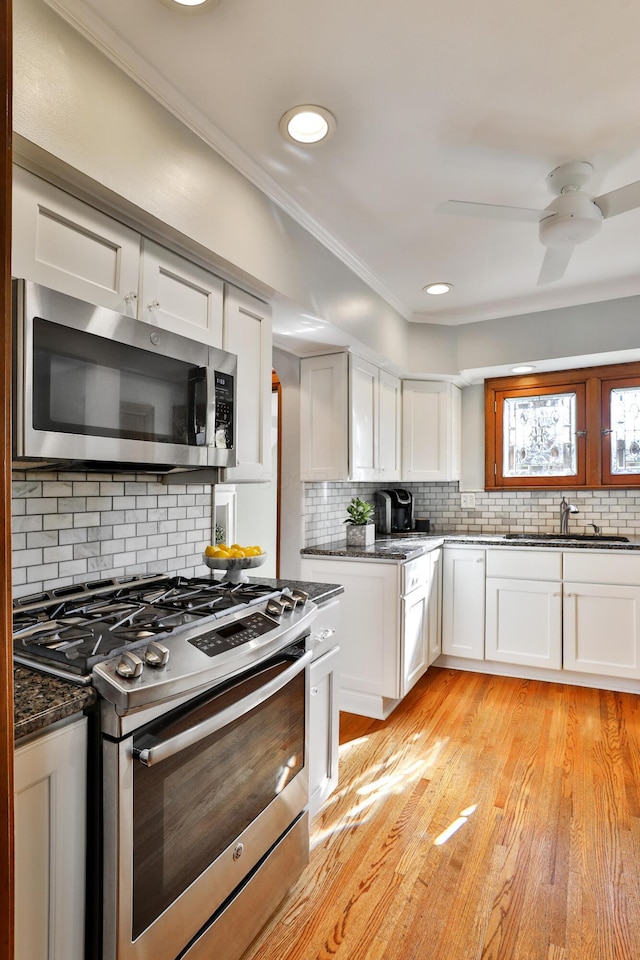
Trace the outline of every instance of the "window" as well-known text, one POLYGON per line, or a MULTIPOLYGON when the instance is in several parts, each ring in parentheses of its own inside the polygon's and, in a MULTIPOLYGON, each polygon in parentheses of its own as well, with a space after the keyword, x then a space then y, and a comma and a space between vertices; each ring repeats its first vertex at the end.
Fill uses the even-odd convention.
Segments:
POLYGON ((485 384, 485 404, 486 488, 530 488, 626 486, 640 486, 640 362, 526 376, 489 379, 485 384))

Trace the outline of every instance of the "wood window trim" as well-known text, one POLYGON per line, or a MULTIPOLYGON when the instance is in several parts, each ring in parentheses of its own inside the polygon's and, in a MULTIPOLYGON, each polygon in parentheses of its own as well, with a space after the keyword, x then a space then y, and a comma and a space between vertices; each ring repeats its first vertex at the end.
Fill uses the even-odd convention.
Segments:
POLYGON ((485 381, 485 486, 487 490, 580 488, 593 489, 603 488, 640 487, 640 476, 612 476, 607 468, 610 451, 608 435, 601 433, 608 425, 608 408, 605 412, 610 384, 640 385, 640 363, 634 362, 518 376, 494 378, 485 381), (586 438, 578 440, 579 467, 577 476, 522 478, 503 477, 502 472, 502 420, 497 417, 502 414, 502 402, 505 397, 548 392, 575 389, 579 383, 582 392, 578 414, 578 430, 586 430, 586 438))

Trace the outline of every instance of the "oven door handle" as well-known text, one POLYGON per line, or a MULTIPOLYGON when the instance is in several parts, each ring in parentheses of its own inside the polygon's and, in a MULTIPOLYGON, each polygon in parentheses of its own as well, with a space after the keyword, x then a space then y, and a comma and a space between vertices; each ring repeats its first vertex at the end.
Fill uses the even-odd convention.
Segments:
POLYGON ((231 723, 262 704, 286 685, 296 676, 303 671, 313 658, 313 651, 308 651, 278 676, 244 698, 189 729, 152 747, 140 749, 134 746, 132 750, 133 757, 148 767, 167 759, 192 746, 231 723))

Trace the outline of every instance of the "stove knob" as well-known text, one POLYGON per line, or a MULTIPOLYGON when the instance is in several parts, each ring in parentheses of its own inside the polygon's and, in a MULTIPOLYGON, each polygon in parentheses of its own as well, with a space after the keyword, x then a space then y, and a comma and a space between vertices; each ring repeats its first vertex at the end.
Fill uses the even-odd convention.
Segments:
POLYGON ((303 590, 297 589, 293 589, 291 595, 303 606, 309 599, 309 594, 303 590))
POLYGON ((279 617, 283 615, 284 609, 282 603, 278 600, 271 598, 267 603, 265 610, 266 613, 272 616, 279 617))
POLYGON ((285 613, 291 613, 295 608, 297 604, 296 600, 293 596, 285 595, 284 594, 278 599, 283 606, 285 613))
POLYGON ((121 658, 114 671, 120 676, 124 678, 133 679, 138 677, 142 674, 144 666, 143 662, 136 654, 126 651, 122 653, 121 658))
POLYGON ((150 641, 145 651, 144 657, 145 661, 149 666, 157 668, 165 666, 168 663, 170 654, 168 647, 157 641, 150 641))

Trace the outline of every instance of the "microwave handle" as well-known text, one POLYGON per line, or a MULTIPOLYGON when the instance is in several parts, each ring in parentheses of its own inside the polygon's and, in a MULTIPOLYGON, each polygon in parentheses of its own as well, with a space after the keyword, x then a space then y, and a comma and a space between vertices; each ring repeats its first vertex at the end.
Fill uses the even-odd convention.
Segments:
POLYGON ((211 367, 199 367, 192 370, 189 377, 190 419, 189 425, 190 437, 190 442, 197 446, 215 446, 215 370, 211 367), (204 407, 204 422, 198 420, 198 409, 204 407))
POLYGON ((133 747, 133 757, 148 767, 174 756, 183 750, 196 744, 259 706, 276 693, 306 668, 313 658, 313 651, 307 651, 303 656, 297 659, 279 675, 241 700, 215 714, 211 717, 175 736, 152 747, 142 749, 133 747))

